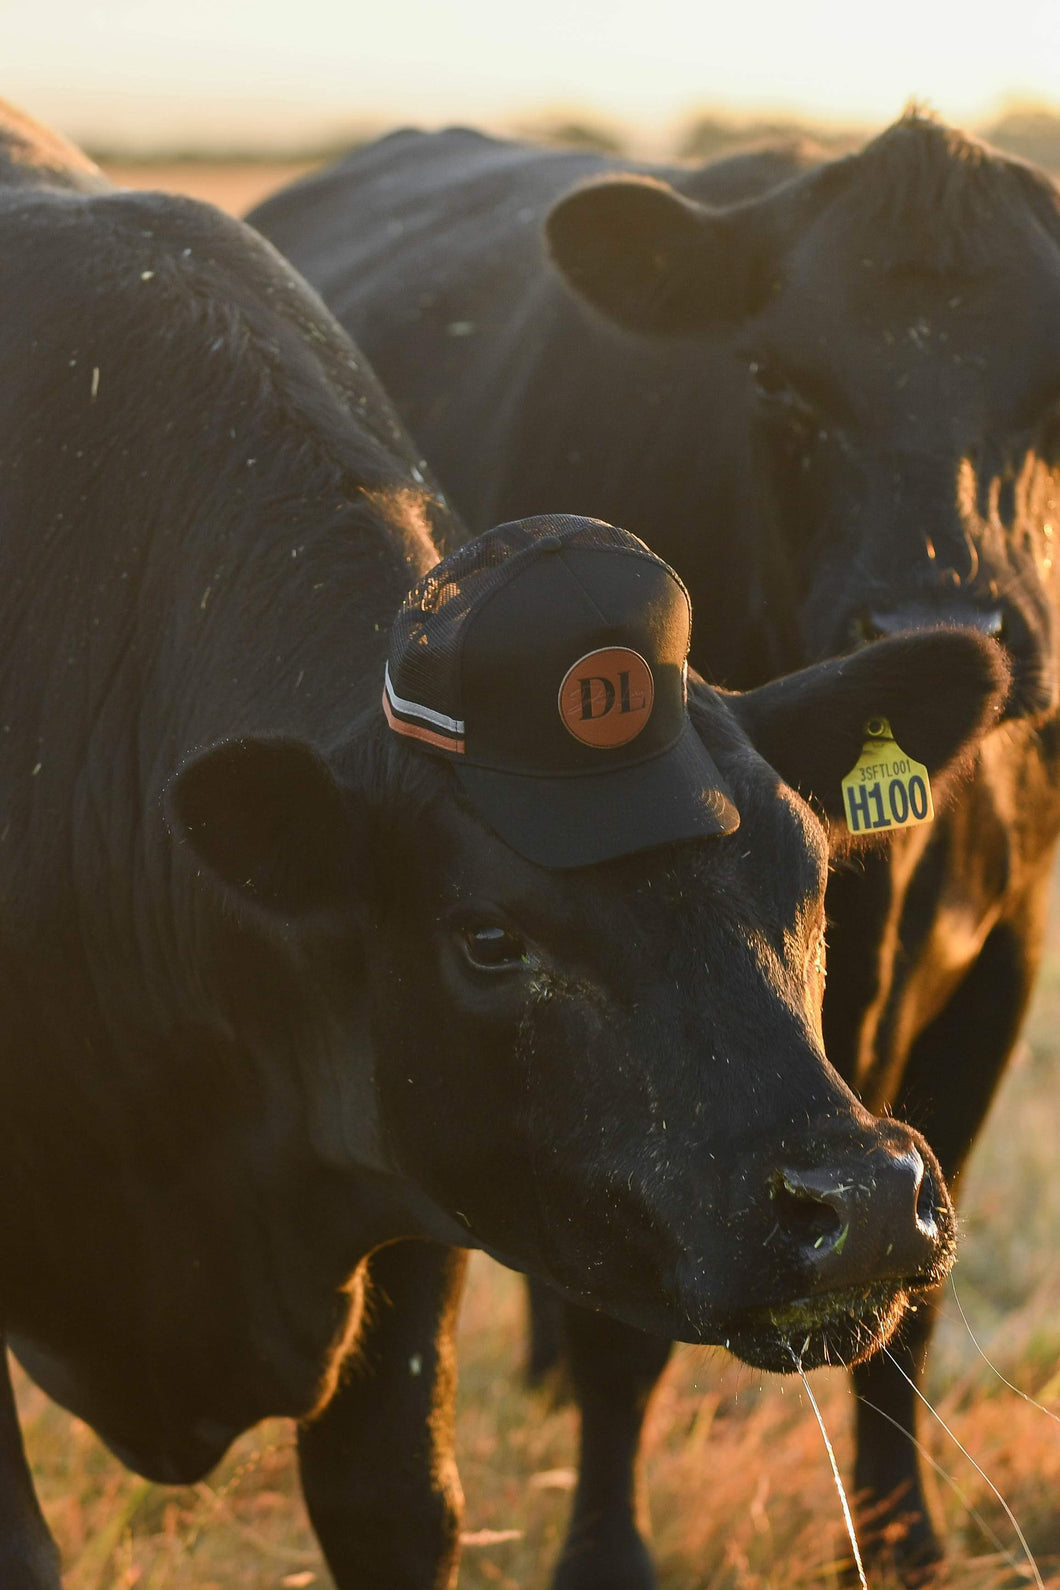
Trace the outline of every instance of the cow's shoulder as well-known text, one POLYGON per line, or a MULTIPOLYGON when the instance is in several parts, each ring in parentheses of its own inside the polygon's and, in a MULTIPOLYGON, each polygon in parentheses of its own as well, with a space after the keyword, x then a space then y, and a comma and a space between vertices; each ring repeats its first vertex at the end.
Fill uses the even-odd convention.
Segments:
MULTIPOLYGON (((188 285, 205 274, 224 274, 247 281, 261 276, 266 247, 253 231, 206 203, 169 193, 119 189, 109 185, 85 190, 29 184, 12 186, 0 190, 0 230, 11 245, 18 245, 29 269, 31 262, 43 268, 53 259, 62 266, 68 291, 76 293, 82 283, 96 279, 120 297, 129 290, 129 275, 115 266, 180 261, 188 285)), ((37 296, 45 294, 51 284, 47 273, 37 278, 37 296)), ((280 262, 280 270, 293 278, 295 273, 280 262)))
POLYGON ((168 344, 179 363, 202 354, 201 340, 210 338, 215 366, 223 358, 229 337, 243 321, 282 320, 285 310, 285 291, 296 279, 290 268, 268 258, 266 247, 251 231, 207 205, 174 195, 113 189, 89 193, 46 187, 0 189, 0 283, 8 309, 18 306, 22 315, 9 314, 2 332, 6 358, 46 358, 49 352, 92 346, 109 366, 111 397, 116 379, 146 389, 150 381, 149 351, 168 344))
POLYGON ((83 194, 41 189, 0 192, 0 295, 8 311, 0 330, 6 381, 0 396, 0 430, 5 446, 4 504, 14 529, 0 553, 8 561, 40 522, 55 522, 72 550, 86 501, 100 504, 93 553, 87 543, 75 553, 87 565, 102 536, 120 550, 136 541, 135 527, 164 511, 171 526, 181 524, 186 557, 192 544, 205 547, 225 524, 248 553, 273 535, 283 541, 289 518, 307 518, 302 505, 323 493, 332 506, 355 501, 388 571, 404 549, 416 561, 426 513, 442 534, 448 529, 417 454, 366 360, 297 272, 247 225, 191 198, 127 191, 83 194), (104 478, 122 497, 124 512, 105 511, 101 495, 104 478))
MULTIPOLYGON (((84 347, 89 309, 93 335, 115 379, 145 393, 153 373, 144 358, 148 348, 167 348, 170 367, 228 368, 245 384, 261 386, 266 377, 289 396, 288 416, 303 412, 315 429, 350 436, 350 411, 358 418, 357 432, 402 455, 409 446, 369 365, 299 273, 251 227, 208 204, 174 194, 113 189, 89 193, 42 189, 0 191, 0 276, 6 303, 21 302, 48 345, 84 347)), ((17 320, 4 331, 5 346, 28 346, 17 320)))
POLYGON ((0 100, 0 187, 56 187, 88 192, 104 191, 111 185, 98 167, 81 151, 55 131, 41 124, 5 101, 0 100))

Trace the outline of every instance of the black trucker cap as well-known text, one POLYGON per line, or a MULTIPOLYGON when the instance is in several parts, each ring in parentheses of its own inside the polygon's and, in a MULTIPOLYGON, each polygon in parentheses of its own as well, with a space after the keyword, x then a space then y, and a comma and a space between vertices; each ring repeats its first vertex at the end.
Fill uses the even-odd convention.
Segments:
POLYGON ((724 780, 689 719, 685 699, 692 604, 676 573, 633 535, 599 521, 569 516, 544 516, 501 525, 447 556, 422 578, 403 604, 393 625, 382 707, 391 729, 422 750, 448 758, 475 808, 514 851, 548 868, 568 868, 591 864, 674 840, 731 833, 741 820, 724 780))

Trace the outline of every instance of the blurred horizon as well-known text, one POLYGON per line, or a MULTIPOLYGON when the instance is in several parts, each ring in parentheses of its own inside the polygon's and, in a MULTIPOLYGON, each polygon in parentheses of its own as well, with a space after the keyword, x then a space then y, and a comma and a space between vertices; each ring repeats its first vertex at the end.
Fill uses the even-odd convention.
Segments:
POLYGON ((4 97, 93 151, 116 157, 311 157, 407 121, 430 126, 456 119, 507 132, 563 123, 600 128, 621 147, 648 154, 673 150, 691 122, 708 114, 727 122, 800 123, 857 137, 892 122, 911 98, 970 130, 990 126, 1015 105, 1056 106, 1060 91, 1060 9, 1050 0, 1010 0, 1002 18, 985 0, 893 0, 884 17, 854 14, 845 0, 761 0, 742 8, 704 6, 701 0, 655 0, 648 23, 638 0, 536 0, 531 13, 485 0, 397 0, 370 6, 356 0, 302 0, 300 7, 266 0, 52 0, 48 7, 6 7, 4 97))
MULTIPOLYGON (((887 126, 823 121, 814 115, 730 114, 722 107, 704 105, 672 128, 648 141, 638 137, 636 128, 624 127, 577 107, 478 122, 476 126, 500 136, 521 137, 552 145, 591 148, 629 157, 708 161, 742 148, 804 140, 819 146, 824 155, 837 155, 859 147, 887 126)), ((194 172, 196 167, 247 168, 247 181, 256 184, 251 167, 290 168, 289 177, 393 129, 397 121, 347 128, 326 139, 282 145, 158 143, 148 145, 73 139, 94 159, 107 168, 169 167, 194 172)), ((999 113, 984 122, 964 123, 963 130, 1006 152, 1060 174, 1060 104, 1013 102, 1001 105, 999 113)))

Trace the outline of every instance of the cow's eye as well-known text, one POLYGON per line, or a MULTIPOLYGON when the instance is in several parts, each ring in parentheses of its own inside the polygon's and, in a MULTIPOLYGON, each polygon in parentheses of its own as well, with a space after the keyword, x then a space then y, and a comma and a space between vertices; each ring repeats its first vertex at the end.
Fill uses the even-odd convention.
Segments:
POLYGON ((497 925, 484 925, 465 928, 460 935, 465 958, 477 969, 493 972, 505 972, 523 969, 529 960, 525 943, 518 934, 507 928, 497 925))

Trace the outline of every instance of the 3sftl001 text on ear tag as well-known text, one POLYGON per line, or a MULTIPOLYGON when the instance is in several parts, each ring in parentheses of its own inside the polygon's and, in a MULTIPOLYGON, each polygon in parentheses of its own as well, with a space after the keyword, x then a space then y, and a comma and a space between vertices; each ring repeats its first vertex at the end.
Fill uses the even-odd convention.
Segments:
POLYGON ((842 782, 845 815, 849 830, 855 834, 893 829, 930 822, 934 815, 928 769, 905 754, 896 743, 887 718, 870 718, 865 727, 866 738, 859 760, 842 782))

